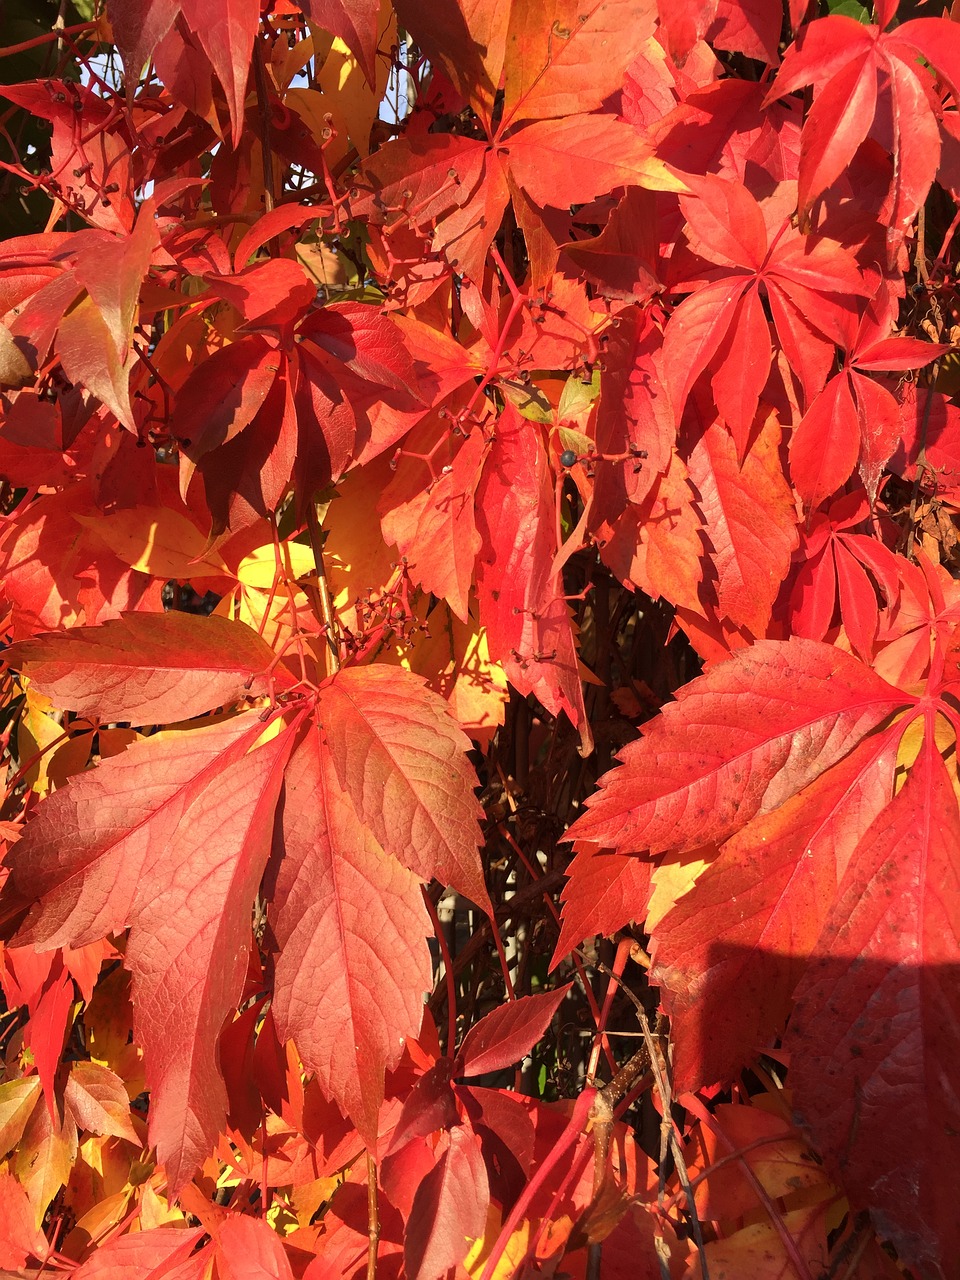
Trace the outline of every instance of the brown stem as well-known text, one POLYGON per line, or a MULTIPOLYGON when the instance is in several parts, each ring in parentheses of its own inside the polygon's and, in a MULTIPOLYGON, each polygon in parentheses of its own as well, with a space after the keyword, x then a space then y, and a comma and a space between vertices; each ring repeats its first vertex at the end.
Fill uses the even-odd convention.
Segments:
POLYGON ((373 1157, 368 1151, 367 1156, 368 1195, 368 1248, 366 1280, 375 1280, 376 1276, 380 1226, 377 1186, 377 1166, 373 1157))
POLYGON ((0 48, 0 58, 14 55, 55 40, 60 42, 65 36, 94 30, 98 25, 96 21, 88 21, 68 27, 59 27, 45 34, 15 45, 0 48))
POLYGON ((272 150, 270 136, 270 119, 268 90, 262 48, 259 42, 255 41, 253 62, 257 92, 259 119, 259 135, 264 176, 264 206, 267 213, 273 210, 275 203, 273 187, 274 182, 272 150))
POLYGON ((340 649, 338 628, 332 605, 328 579, 325 570, 323 551, 323 536, 315 505, 310 502, 307 507, 307 528, 316 567, 322 620, 324 625, 331 654, 331 664, 335 673, 340 669, 340 649))

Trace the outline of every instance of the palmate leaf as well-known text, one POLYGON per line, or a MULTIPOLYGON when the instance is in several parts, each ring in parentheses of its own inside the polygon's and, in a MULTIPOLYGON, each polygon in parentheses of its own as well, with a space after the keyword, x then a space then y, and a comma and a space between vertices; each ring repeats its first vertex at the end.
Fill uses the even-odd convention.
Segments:
POLYGON ((960 955, 960 810, 935 732, 939 715, 954 723, 955 705, 934 687, 922 698, 894 689, 858 660, 820 643, 797 640, 758 643, 687 686, 601 783, 602 791, 568 834, 582 843, 632 855, 699 852, 709 863, 689 891, 651 925, 652 980, 660 985, 676 1038, 675 1085, 680 1092, 733 1078, 752 1052, 765 1049, 785 1025, 795 1104, 852 1201, 870 1209, 879 1233, 894 1241, 902 1261, 939 1276, 956 1250, 956 1218, 929 1172, 950 1157, 959 1123, 960 1023, 955 974, 960 955), (919 754, 895 795, 895 772, 909 722, 923 729, 919 754), (894 1102, 910 1116, 906 1146, 889 1142, 889 1113, 894 1102), (895 718, 910 707, 911 721, 895 718))
MULTIPOLYGON (((138 725, 160 724, 189 719, 249 695, 255 697, 267 691, 266 673, 275 659, 271 649, 251 628, 224 618, 173 612, 163 614, 133 613, 94 628, 82 628, 41 636, 9 647, 3 656, 7 665, 23 672, 60 707, 103 722, 126 721, 138 725)), ((289 673, 281 667, 274 678, 281 689, 293 683, 289 673)))
POLYGON ((881 679, 860 661, 826 644, 794 638, 787 641, 761 641, 687 685, 637 741, 620 752, 621 766, 600 779, 600 790, 587 801, 587 811, 568 832, 567 837, 621 853, 689 851, 727 839, 756 815, 772 811, 840 760, 866 735, 913 699, 881 679))
MULTIPOLYGON (((435 875, 489 909, 478 853, 479 813, 463 735, 440 698, 409 672, 375 667, 343 670, 317 692, 290 699, 287 710, 249 711, 215 722, 155 734, 75 778, 40 805, 10 857, 0 908, 17 945, 77 947, 130 926, 125 961, 133 976, 134 1027, 151 1089, 150 1134, 174 1191, 182 1187, 209 1153, 224 1122, 228 1098, 216 1058, 217 1038, 240 997, 252 942, 252 910, 270 857, 271 920, 282 949, 276 963, 276 1019, 329 1093, 373 1145, 386 1070, 397 1063, 405 1037, 416 1035, 431 971, 424 936, 430 931, 419 884, 435 875), (280 841, 275 844, 275 814, 283 788, 280 841), (381 1004, 385 979, 392 981, 391 1000, 381 1004)), ((25 645, 35 684, 82 700, 88 715, 134 719, 145 702, 128 654, 128 628, 114 625, 72 631, 67 647, 83 656, 72 674, 66 671, 63 636, 41 638, 25 645)), ((189 694, 211 670, 229 669, 233 697, 240 696, 245 654, 249 681, 271 650, 241 623, 168 614, 150 618, 153 649, 162 658, 182 634, 192 637, 187 653, 153 672, 147 706, 172 710, 181 681, 189 694), (202 653, 206 668, 190 668, 189 653, 202 653)))
POLYGON ((135 1037, 144 1049, 148 1083, 152 1090, 150 1135, 175 1189, 187 1182, 214 1142, 226 1111, 226 1094, 214 1054, 220 1028, 239 998, 252 942, 252 908, 270 849, 274 811, 292 738, 290 728, 262 746, 250 751, 264 727, 257 714, 249 713, 219 725, 146 740, 61 789, 40 810, 10 864, 15 905, 33 897, 34 905, 16 942, 38 946, 79 945, 131 925, 126 962, 133 975, 135 1037))
POLYGON ((431 965, 425 939, 431 928, 416 876, 382 848, 339 785, 330 752, 317 727, 310 724, 292 759, 285 785, 283 812, 284 854, 269 916, 282 952, 277 962, 273 1011, 281 1038, 294 1038, 303 1061, 354 1122, 363 1138, 372 1145, 376 1140, 377 1118, 384 1091, 384 1072, 398 1063, 406 1038, 418 1034, 424 993, 431 986, 431 965))
POLYGON ((902 1260, 917 1268, 918 1274, 949 1275, 960 1250, 960 1230, 953 1200, 938 1172, 954 1162, 960 1115, 957 1063, 960 1059, 960 821, 955 786, 937 747, 930 714, 921 751, 901 791, 865 831, 848 864, 813 959, 796 992, 796 1008, 784 1045, 792 1054, 791 1080, 797 1108, 832 1170, 841 1177, 854 1203, 868 1207, 880 1234, 893 1241, 902 1260), (899 1125, 896 1143, 890 1141, 891 1104, 910 1121, 899 1125))

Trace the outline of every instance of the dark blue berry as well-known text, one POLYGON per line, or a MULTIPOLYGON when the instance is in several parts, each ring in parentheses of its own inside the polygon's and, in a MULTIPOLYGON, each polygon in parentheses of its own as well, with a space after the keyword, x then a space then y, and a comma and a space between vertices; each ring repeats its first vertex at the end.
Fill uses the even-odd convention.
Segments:
POLYGON ((560 464, 565 468, 573 467, 577 461, 577 455, 573 450, 569 449, 563 451, 560 457, 560 464))

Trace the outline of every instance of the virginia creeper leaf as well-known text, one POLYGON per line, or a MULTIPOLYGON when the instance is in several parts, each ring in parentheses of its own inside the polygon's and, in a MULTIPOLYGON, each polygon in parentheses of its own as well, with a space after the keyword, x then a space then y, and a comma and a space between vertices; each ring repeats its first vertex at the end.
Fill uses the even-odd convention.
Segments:
POLYGON ((866 831, 853 854, 810 967, 796 992, 797 1006, 784 1047, 793 1051, 795 1103, 830 1168, 840 1174, 853 1202, 869 1208, 880 1235, 893 1241, 902 1261, 924 1273, 947 1275, 960 1243, 952 1201, 937 1171, 950 1159, 960 1121, 956 1064, 960 1059, 960 1017, 956 970, 960 931, 960 820, 955 793, 928 721, 921 753, 902 789, 866 831), (913 1121, 897 1145, 889 1141, 890 1088, 913 1121), (817 1034, 827 1016, 831 1033, 817 1034))
MULTIPOLYGON (((129 721, 136 724, 161 724, 187 719, 248 696, 259 697, 271 687, 267 673, 275 657, 266 642, 245 625, 217 616, 205 617, 178 612, 159 614, 129 614, 98 626, 45 635, 9 647, 4 659, 29 677, 56 705, 102 721, 129 721)), ((277 683, 281 688, 291 683, 287 672, 277 670, 277 683)))
POLYGON ((316 726, 310 723, 288 767, 282 812, 285 855, 279 869, 270 919, 282 950, 277 963, 273 1009, 281 1038, 293 1038, 304 1063, 352 1120, 369 1146, 375 1149, 378 1115, 384 1092, 384 1073, 399 1061, 405 1039, 418 1033, 424 992, 431 986, 431 966, 424 938, 431 930, 416 876, 382 848, 355 809, 336 772, 329 749, 316 726))
POLYGON ((790 996, 810 957, 815 956, 826 913, 859 835, 891 799, 897 742, 888 733, 869 737, 841 761, 773 812, 759 815, 724 844, 691 891, 682 897, 653 929, 651 953, 654 960, 652 979, 661 985, 675 1035, 675 1088, 684 1092, 734 1078, 749 1054, 766 1046, 781 1031, 790 1010, 790 996))
POLYGON ((413 1202, 404 1237, 404 1272, 414 1280, 436 1280, 463 1260, 472 1244, 484 1234, 489 1198, 488 1178, 477 1137, 468 1126, 458 1125, 449 1132, 449 1146, 434 1168, 420 1184, 413 1202))
POLYGON ((221 768, 169 838, 168 857, 149 867, 140 884, 125 962, 133 973, 134 1032, 144 1051, 147 1082, 151 1090, 150 1138, 165 1166, 171 1189, 180 1190, 208 1155, 225 1120, 228 1098, 215 1057, 219 1031, 240 997, 252 941, 252 909, 267 860, 284 766, 292 744, 289 727, 273 740, 221 768))
POLYGON ((339 783, 349 796, 358 818, 386 852, 424 880, 434 877, 452 885, 484 909, 490 908, 477 850, 479 806, 473 795, 474 777, 465 756, 469 742, 450 716, 444 700, 424 688, 422 679, 408 672, 378 665, 344 669, 319 692, 318 717, 339 783))
POLYGON ((755 815, 771 812, 848 753, 858 741, 911 699, 876 676, 866 665, 830 646, 796 638, 786 641, 760 641, 684 687, 654 722, 644 727, 643 737, 620 752, 621 766, 600 780, 600 791, 587 801, 587 811, 568 831, 566 836, 623 853, 685 851, 726 839, 755 815))
POLYGON ((149 1276, 162 1267, 166 1270, 187 1259, 204 1233, 203 1227, 160 1226, 146 1230, 115 1236, 99 1246, 74 1273, 78 1280, 129 1280, 133 1277, 149 1276))
POLYGON ((492 1011, 471 1028, 459 1050, 455 1064, 456 1073, 473 1076, 499 1070, 517 1063, 542 1036, 570 988, 569 984, 551 992, 511 1001, 492 1011))
POLYGON ((789 569, 791 554, 798 543, 795 503, 782 471, 779 455, 780 430, 775 415, 770 414, 760 428, 741 464, 737 460, 735 442, 719 422, 711 425, 695 445, 688 462, 690 476, 698 489, 705 528, 714 546, 713 564, 716 574, 720 612, 737 625, 747 626, 757 637, 765 633, 779 588, 789 569))

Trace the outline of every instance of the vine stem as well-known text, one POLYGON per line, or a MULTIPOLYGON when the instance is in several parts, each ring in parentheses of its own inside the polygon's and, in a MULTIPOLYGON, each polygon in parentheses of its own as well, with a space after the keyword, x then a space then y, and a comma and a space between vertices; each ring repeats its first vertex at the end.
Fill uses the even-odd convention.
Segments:
POLYGON ((451 955, 439 916, 437 908, 430 897, 425 886, 421 886, 424 901, 433 924, 444 967, 444 977, 447 994, 447 1013, 448 1027, 446 1051, 448 1056, 453 1058, 456 1046, 456 1017, 455 982, 451 955))
POLYGON ((316 567, 322 620, 331 654, 331 664, 335 674, 341 667, 339 636, 333 608, 323 554, 323 536, 315 505, 313 502, 307 504, 307 529, 316 567))
POLYGON ((587 1087, 578 1097, 569 1121, 554 1147, 526 1186, 507 1217, 481 1274, 480 1280, 491 1280, 517 1226, 538 1192, 556 1166, 566 1153, 580 1138, 591 1114, 597 1094, 597 1090, 587 1087))
POLYGON ((368 1244, 366 1280, 376 1280, 380 1225, 377 1184, 377 1165, 372 1153, 367 1152, 368 1204, 368 1244))
POLYGON ((18 44, 0 48, 0 59, 21 53, 52 41, 60 41, 67 36, 94 30, 98 27, 98 21, 88 21, 68 27, 58 27, 47 33, 18 44))

